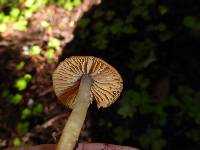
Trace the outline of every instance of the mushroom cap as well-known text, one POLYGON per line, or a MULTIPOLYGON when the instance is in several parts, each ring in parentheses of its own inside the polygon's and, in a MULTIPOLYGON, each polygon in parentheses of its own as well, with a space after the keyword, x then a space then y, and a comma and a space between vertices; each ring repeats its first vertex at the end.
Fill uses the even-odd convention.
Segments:
POLYGON ((98 108, 102 107, 104 108, 109 106, 116 101, 120 94, 123 88, 123 81, 120 75, 117 71, 117 70, 107 63, 101 59, 91 56, 74 56, 67 58, 63 61, 62 61, 54 72, 53 75, 53 86, 56 94, 59 100, 65 105, 72 109, 73 109, 76 102, 76 96, 78 93, 80 83, 82 75, 87 75, 91 77, 93 81, 91 88, 90 97, 91 97, 90 101, 91 103, 94 98, 96 100, 97 106, 98 108))

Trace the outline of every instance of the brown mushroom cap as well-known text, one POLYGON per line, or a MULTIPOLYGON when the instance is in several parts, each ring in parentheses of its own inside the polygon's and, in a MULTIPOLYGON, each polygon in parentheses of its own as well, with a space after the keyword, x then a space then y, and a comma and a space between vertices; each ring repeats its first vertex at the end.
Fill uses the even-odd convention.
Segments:
POLYGON ((123 86, 123 82, 121 77, 117 70, 107 63, 101 59, 91 56, 74 56, 67 58, 62 62, 59 65, 53 74, 53 84, 55 92, 57 96, 62 103, 70 108, 73 108, 76 102, 76 95, 77 95, 82 75, 87 75, 91 77, 93 81, 91 88, 91 94, 90 92, 91 97, 90 101, 92 102, 93 98, 95 98, 97 105, 98 108, 103 107, 105 107, 104 108, 109 106, 116 101, 120 94, 122 90, 123 86))

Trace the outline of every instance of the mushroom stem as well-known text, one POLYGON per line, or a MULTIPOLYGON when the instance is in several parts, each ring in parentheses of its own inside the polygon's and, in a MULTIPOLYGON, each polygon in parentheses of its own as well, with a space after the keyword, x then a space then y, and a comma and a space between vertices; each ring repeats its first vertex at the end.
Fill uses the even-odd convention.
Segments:
POLYGON ((76 104, 70 115, 62 133, 61 137, 57 145, 56 150, 73 150, 78 139, 83 123, 85 119, 88 108, 90 104, 90 92, 91 86, 93 81, 91 77, 87 75, 83 75, 81 79, 81 81, 77 97, 76 98, 76 104))

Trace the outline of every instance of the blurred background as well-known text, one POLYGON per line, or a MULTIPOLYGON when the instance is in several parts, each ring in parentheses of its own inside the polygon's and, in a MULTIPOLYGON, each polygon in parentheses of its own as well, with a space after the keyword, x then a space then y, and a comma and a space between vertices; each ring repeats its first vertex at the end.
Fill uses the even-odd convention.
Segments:
POLYGON ((90 108, 79 141, 100 142, 131 146, 146 150, 200 150, 200 144, 200 57, 199 53, 200 43, 200 0, 169 0, 165 1, 155 0, 45 0, 0 0, 0 149, 12 146, 34 145, 46 143, 57 143, 65 122, 71 111, 58 102, 52 87, 52 74, 59 62, 72 55, 92 55, 103 59, 116 68, 122 76, 124 81, 124 88, 119 100, 110 107, 105 109, 97 109, 94 102, 90 108))

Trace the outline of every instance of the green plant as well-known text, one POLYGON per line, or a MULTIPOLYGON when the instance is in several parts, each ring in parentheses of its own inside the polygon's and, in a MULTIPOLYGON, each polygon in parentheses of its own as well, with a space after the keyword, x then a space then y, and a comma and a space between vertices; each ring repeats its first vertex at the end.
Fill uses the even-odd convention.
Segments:
POLYGON ((21 144, 21 141, 19 137, 15 137, 13 140, 13 146, 16 147, 21 146, 22 142, 21 144))
POLYGON ((32 77, 30 74, 25 74, 24 76, 17 79, 15 81, 14 87, 18 89, 20 91, 22 91, 26 89, 27 88, 27 84, 28 84, 32 77))
POLYGON ((16 125, 16 129, 19 133, 24 134, 22 133, 27 133, 29 129, 30 123, 31 122, 25 121, 24 122, 20 122, 16 125))
POLYGON ((32 46, 29 50, 29 54, 32 56, 35 56, 40 55, 40 54, 42 50, 42 48, 40 46, 36 45, 32 46))
POLYGON ((44 109, 42 104, 40 103, 38 103, 33 107, 32 112, 34 115, 37 115, 43 112, 43 108, 44 109))
POLYGON ((56 48, 55 49, 60 47, 60 40, 55 38, 54 38, 48 41, 48 47, 52 48, 56 48))

